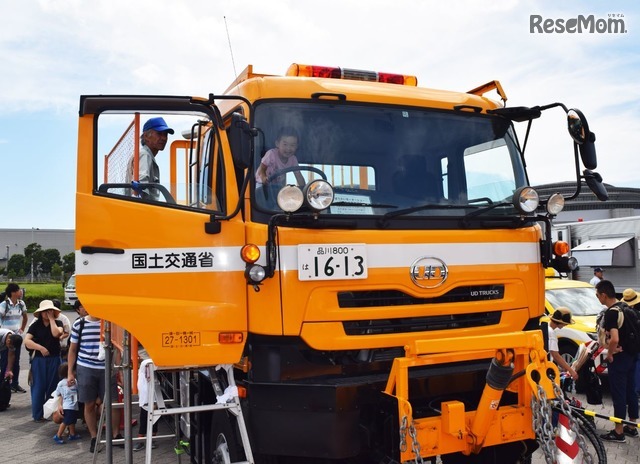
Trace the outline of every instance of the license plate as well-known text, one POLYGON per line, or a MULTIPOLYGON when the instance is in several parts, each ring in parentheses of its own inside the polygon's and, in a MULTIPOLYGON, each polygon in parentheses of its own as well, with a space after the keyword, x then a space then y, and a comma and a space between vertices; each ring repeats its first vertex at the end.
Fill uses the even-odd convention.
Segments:
POLYGON ((330 280, 363 279, 367 278, 366 244, 305 244, 298 246, 298 277, 300 281, 317 280, 330 280))

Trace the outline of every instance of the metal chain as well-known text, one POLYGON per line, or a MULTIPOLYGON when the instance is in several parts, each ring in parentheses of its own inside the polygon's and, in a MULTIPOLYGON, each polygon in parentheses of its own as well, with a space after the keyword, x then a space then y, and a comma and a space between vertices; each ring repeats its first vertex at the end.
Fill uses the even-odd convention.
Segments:
POLYGON ((425 464, 421 456, 421 447, 417 438, 417 434, 413 420, 412 421, 409 427, 409 434, 412 440, 412 450, 415 456, 415 464, 425 464))
POLYGON ((405 452, 407 449, 407 439, 406 441, 407 430, 412 440, 412 451, 415 456, 414 460, 415 464, 425 464, 421 456, 421 447, 417 438, 417 434, 413 420, 409 426, 408 423, 408 419, 406 415, 402 417, 400 428, 400 445, 399 447, 401 452, 405 452))
POLYGON ((406 415, 403 417, 401 421, 400 430, 400 445, 399 447, 401 452, 405 452, 407 449, 406 437, 408 420, 406 415))
POLYGON ((571 430, 575 435, 582 454, 583 463, 593 464, 593 457, 589 452, 584 437, 580 432, 578 423, 573 418, 571 410, 564 399, 564 394, 558 385, 553 381, 554 393, 558 399, 557 401, 563 414, 568 417, 571 430))
POLYGON ((545 458, 547 464, 555 464, 555 455, 557 451, 555 440, 555 436, 552 424, 552 412, 544 388, 538 384, 538 396, 533 395, 531 402, 532 415, 533 425, 537 440, 544 454, 545 458))

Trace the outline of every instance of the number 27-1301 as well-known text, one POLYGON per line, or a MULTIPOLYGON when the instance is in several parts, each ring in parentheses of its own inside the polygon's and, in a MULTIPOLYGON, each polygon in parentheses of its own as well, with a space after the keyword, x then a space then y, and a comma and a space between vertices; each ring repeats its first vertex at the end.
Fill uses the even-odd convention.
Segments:
POLYGON ((200 332, 188 332, 171 332, 162 334, 162 347, 175 347, 196 346, 200 346, 200 332))

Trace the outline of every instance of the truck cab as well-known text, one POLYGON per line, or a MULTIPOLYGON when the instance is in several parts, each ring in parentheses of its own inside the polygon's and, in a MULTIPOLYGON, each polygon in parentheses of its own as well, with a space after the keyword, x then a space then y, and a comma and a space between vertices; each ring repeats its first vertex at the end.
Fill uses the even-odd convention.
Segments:
MULTIPOLYGON (((517 462, 536 448, 531 406, 539 387, 553 395, 553 367, 546 362, 539 320, 544 311, 544 267, 568 269, 574 262, 551 242, 551 220, 564 204, 559 194, 541 200, 529 183, 514 122, 535 120, 546 109, 562 106, 569 114, 570 129, 583 147, 592 142, 584 116, 561 105, 505 108, 506 95, 497 80, 463 93, 418 87, 416 76, 293 64, 284 76, 257 74, 249 66, 223 94, 199 97, 83 96, 80 105, 76 244, 78 292, 89 313, 113 322, 138 338, 159 369, 189 369, 201 391, 193 401, 203 401, 211 378, 197 369, 223 364, 236 364, 234 379, 243 390, 243 404, 256 461, 367 462, 441 456, 446 463, 499 456, 495 462, 517 462), (166 149, 154 155, 161 174, 154 182, 139 182, 139 160, 145 120, 162 117, 172 129, 166 149), (296 141, 293 155, 280 146, 283 130, 296 141), (491 100, 485 94, 495 91, 503 102, 491 100), (156 198, 143 193, 151 188, 160 192, 156 198)), ((239 445, 214 414, 203 418, 197 461, 243 458, 239 445)), ((594 155, 584 148, 583 163, 592 168, 594 155)))

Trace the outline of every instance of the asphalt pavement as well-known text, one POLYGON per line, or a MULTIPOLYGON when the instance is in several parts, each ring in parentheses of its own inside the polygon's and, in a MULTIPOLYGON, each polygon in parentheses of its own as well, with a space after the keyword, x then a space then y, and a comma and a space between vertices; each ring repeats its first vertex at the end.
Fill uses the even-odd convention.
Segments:
MULTIPOLYGON (((21 358, 20 384, 28 393, 13 393, 9 409, 0 413, 0 464, 81 464, 94 462, 94 455, 89 452, 90 442, 90 432, 79 418, 75 431, 81 435, 81 439, 60 445, 53 442, 53 437, 57 432, 58 425, 50 421, 39 423, 33 422, 31 414, 31 397, 28 382, 29 358, 23 343, 21 358)), ((156 439, 157 449, 152 450, 152 460, 153 464, 188 463, 190 457, 184 454, 178 456, 174 451, 175 439, 170 438, 156 439)), ((111 464, 141 464, 145 462, 145 451, 131 452, 131 460, 127 460, 125 449, 113 447, 111 464)), ((105 445, 103 444, 100 452, 96 454, 95 463, 107 463, 105 445)), ((170 428, 160 419, 159 428, 159 435, 171 434, 170 428)), ((65 312, 72 322, 76 317, 75 312, 65 312)), ((132 413, 132 418, 138 418, 139 410, 135 406, 132 413)), ((138 428, 136 424, 132 430, 132 436, 137 437, 138 428)), ((104 432, 101 437, 104 441, 104 432)))
MULTIPOLYGON (((76 432, 82 436, 80 440, 60 445, 52 441, 58 426, 52 422, 36 423, 32 421, 31 412, 30 390, 27 382, 28 370, 28 355, 22 346, 20 383, 28 393, 13 393, 10 408, 0 414, 0 464, 43 464, 66 463, 92 463, 94 456, 89 451, 90 437, 86 427, 79 419, 76 432)), ((615 443, 605 442, 608 462, 616 464, 640 463, 640 438, 627 438, 627 443, 615 443)), ((189 456, 185 454, 178 455, 174 452, 175 438, 156 439, 158 447, 152 451, 152 460, 153 464, 189 463, 189 456)), ((127 460, 128 455, 123 448, 113 447, 111 464, 137 464, 145 462, 145 451, 131 452, 132 460, 127 460)), ((587 405, 584 395, 575 395, 586 408, 600 415, 609 416, 613 415, 613 408, 608 389, 604 389, 604 405, 587 405)), ((613 427, 612 423, 604 419, 596 418, 595 420, 599 433, 604 433, 613 427)), ((101 452, 96 455, 95 463, 107 463, 106 454, 103 444, 101 452)), ((546 463, 542 451, 537 451, 534 455, 533 463, 538 464, 546 463)), ((159 435, 167 434, 171 431, 166 423, 161 422, 159 435)), ((133 417, 138 418, 138 410, 134 407, 133 417)), ((133 436, 137 436, 137 424, 133 429, 133 436)), ((74 320, 74 314, 69 314, 70 318, 74 320)))

